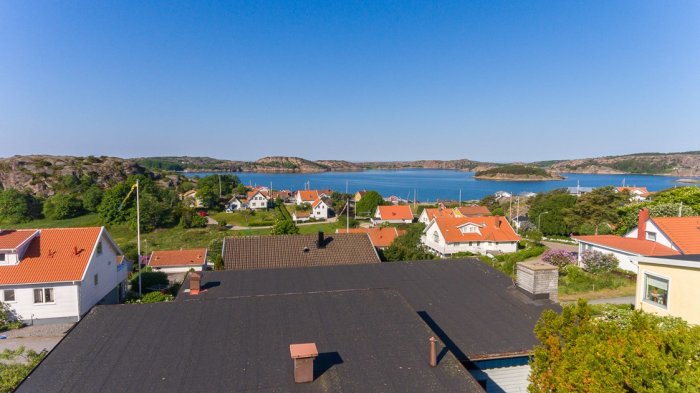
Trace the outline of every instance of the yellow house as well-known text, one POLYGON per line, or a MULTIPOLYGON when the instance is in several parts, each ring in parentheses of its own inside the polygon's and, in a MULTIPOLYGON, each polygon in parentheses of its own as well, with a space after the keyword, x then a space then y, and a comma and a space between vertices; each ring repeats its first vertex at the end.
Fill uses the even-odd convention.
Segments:
POLYGON ((700 284, 700 254, 693 255, 681 255, 662 257, 643 257, 639 259, 639 273, 637 277, 637 284, 635 304, 636 308, 648 312, 664 316, 669 315, 683 318, 690 324, 700 325, 700 284))
POLYGON ((354 196, 354 201, 356 202, 360 201, 362 197, 366 194, 367 191, 365 190, 360 190, 362 191, 357 191, 354 196))

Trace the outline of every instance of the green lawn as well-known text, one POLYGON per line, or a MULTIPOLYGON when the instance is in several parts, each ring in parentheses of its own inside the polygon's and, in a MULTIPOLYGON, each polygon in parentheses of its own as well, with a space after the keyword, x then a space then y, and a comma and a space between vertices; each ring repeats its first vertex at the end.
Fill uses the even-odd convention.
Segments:
POLYGON ((23 229, 46 228, 82 227, 95 226, 101 226, 100 221, 96 212, 78 217, 62 220, 39 219, 31 221, 27 223, 17 224, 2 224, 2 227, 6 229, 23 229))

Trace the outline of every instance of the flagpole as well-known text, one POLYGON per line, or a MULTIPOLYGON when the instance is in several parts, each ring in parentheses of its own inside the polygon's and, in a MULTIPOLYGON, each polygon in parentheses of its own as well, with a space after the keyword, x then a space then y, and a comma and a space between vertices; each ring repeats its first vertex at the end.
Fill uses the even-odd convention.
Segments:
POLYGON ((136 199, 137 207, 136 205, 137 211, 137 259, 139 279, 139 299, 142 295, 142 286, 141 263, 141 254, 140 231, 140 212, 139 189, 139 182, 137 178, 136 183, 136 199))

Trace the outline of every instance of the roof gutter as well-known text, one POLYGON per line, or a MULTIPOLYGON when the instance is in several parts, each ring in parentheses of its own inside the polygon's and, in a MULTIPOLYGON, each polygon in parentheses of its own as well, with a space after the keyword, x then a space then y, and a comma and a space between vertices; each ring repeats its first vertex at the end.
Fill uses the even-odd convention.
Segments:
POLYGON ((523 351, 506 352, 490 354, 471 355, 467 357, 471 361, 492 360, 513 358, 526 356, 530 356, 533 352, 532 350, 521 350, 523 351))

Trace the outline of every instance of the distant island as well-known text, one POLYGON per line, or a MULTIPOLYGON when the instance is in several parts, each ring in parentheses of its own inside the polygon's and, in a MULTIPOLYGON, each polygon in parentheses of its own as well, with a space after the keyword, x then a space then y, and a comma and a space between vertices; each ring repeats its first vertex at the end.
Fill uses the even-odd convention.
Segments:
POLYGON ((565 177, 547 171, 540 167, 528 165, 516 165, 504 165, 476 172, 474 178, 478 180, 512 181, 542 181, 561 180, 565 177))

